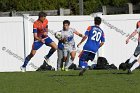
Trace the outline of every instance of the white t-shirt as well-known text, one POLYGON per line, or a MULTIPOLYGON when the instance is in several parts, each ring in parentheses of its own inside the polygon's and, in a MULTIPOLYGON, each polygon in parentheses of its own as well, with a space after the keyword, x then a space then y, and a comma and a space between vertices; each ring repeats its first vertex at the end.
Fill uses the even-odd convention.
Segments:
POLYGON ((62 35, 63 36, 61 37, 66 39, 66 42, 63 44, 67 43, 65 44, 72 44, 72 45, 75 43, 74 38, 74 32, 77 31, 73 28, 69 28, 67 31, 61 30, 62 35))

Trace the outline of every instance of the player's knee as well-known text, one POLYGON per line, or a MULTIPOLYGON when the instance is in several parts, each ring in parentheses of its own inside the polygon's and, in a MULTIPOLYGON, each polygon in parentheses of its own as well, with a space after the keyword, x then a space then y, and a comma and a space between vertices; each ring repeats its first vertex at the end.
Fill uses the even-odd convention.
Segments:
POLYGON ((72 62, 75 58, 75 56, 72 56, 71 58, 72 62))
POLYGON ((57 50, 57 46, 52 47, 53 50, 56 51, 57 50))
POLYGON ((57 44, 54 48, 56 51, 58 48, 57 44))
POLYGON ((51 47, 55 50, 57 50, 58 46, 53 42, 51 47))
POLYGON ((67 58, 68 57, 63 57, 63 61, 66 62, 67 58))
POLYGON ((30 53, 29 57, 32 58, 35 54, 36 53, 30 53))
POLYGON ((71 59, 74 60, 75 58, 75 53, 71 54, 71 59))

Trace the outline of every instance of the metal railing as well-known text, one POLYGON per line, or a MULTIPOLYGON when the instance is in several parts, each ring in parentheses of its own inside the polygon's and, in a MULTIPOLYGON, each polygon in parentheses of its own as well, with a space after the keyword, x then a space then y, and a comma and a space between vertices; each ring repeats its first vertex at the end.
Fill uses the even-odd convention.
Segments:
MULTIPOLYGON (((40 11, 12 11, 10 12, 0 12, 0 17, 4 17, 8 16, 6 17, 13 16, 22 16, 24 14, 28 14, 32 16, 37 16, 40 11)), ((48 16, 52 16, 63 15, 70 15, 70 9, 65 9, 61 8, 58 10, 50 10, 44 11, 48 16)))

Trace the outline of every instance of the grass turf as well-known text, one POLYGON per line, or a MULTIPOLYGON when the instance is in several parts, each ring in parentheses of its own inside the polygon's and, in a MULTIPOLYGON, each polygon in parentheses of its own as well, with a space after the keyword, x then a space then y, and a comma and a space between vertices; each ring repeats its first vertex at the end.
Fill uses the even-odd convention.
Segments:
POLYGON ((0 73, 0 93, 139 93, 140 91, 140 72, 139 70, 135 70, 132 75, 125 74, 126 72, 114 70, 109 71, 107 70, 91 70, 93 71, 89 71, 85 72, 84 76, 78 76, 79 71, 75 71, 63 72, 59 71, 55 72, 56 71, 38 72, 28 72, 24 73, 18 72, 0 73))

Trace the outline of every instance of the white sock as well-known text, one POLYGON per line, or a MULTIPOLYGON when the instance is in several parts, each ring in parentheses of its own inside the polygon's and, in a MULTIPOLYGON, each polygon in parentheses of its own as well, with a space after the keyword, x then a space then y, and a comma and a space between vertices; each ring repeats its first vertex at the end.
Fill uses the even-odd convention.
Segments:
POLYGON ((134 63, 130 70, 132 71, 136 69, 138 66, 139 68, 140 63, 136 62, 137 63, 134 63))
POLYGON ((136 58, 133 54, 130 58, 129 63, 132 63, 135 59, 136 61, 136 58))
POLYGON ((63 62, 63 67, 65 67, 65 62, 63 62))

